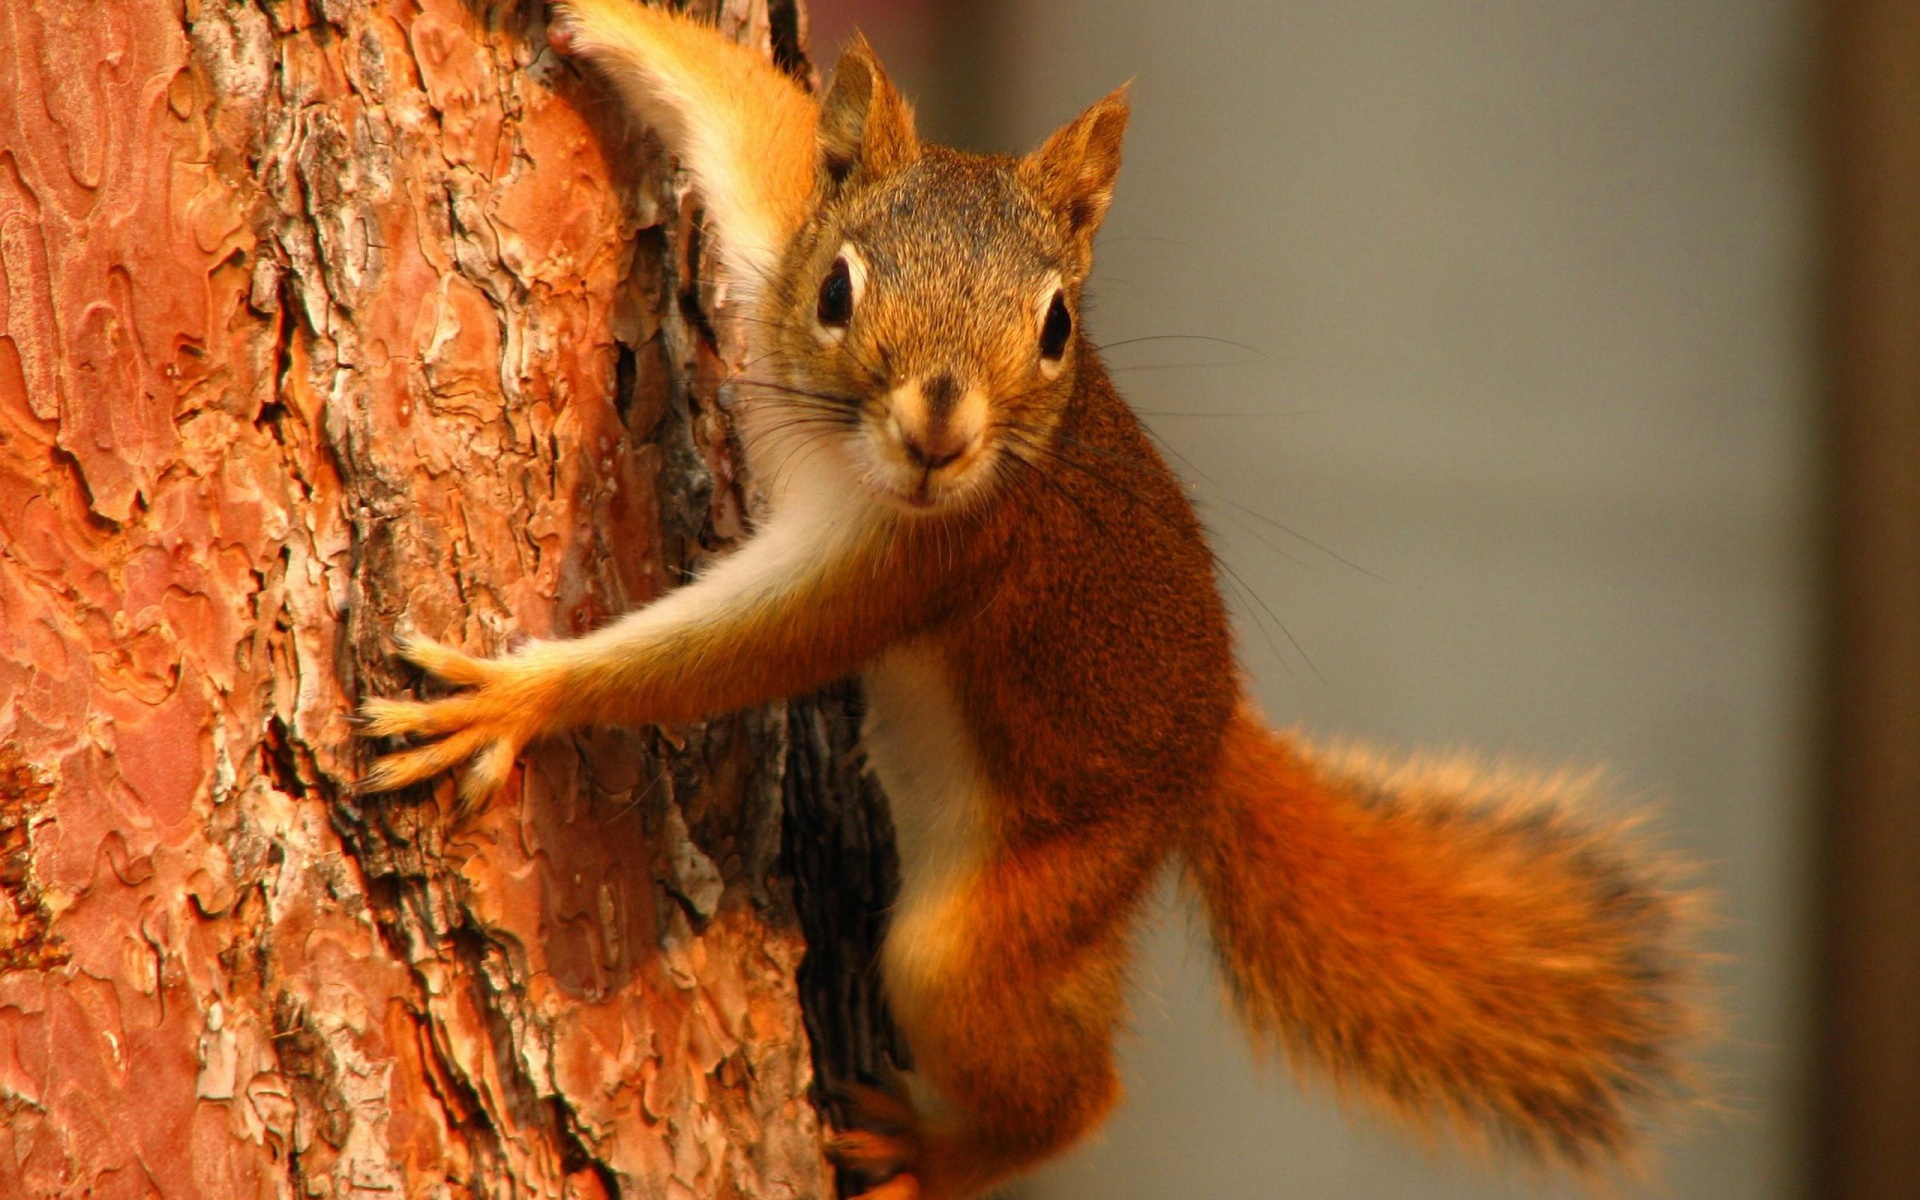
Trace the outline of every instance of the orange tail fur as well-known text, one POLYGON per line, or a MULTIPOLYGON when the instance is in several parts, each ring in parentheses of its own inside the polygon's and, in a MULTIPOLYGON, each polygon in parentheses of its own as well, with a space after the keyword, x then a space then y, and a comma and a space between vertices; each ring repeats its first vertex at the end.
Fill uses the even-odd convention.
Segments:
POLYGON ((1568 811, 1583 785, 1452 766, 1385 766, 1359 758, 1317 759, 1243 712, 1228 731, 1217 789, 1192 833, 1187 853, 1240 1014, 1255 1039, 1329 1071, 1344 1091, 1369 1095, 1419 1125, 1441 1118, 1580 1170, 1631 1155, 1636 1105, 1683 1090, 1674 1047, 1698 1024, 1686 998, 1687 964, 1675 944, 1688 898, 1662 886, 1658 871, 1613 833, 1582 828, 1568 811))

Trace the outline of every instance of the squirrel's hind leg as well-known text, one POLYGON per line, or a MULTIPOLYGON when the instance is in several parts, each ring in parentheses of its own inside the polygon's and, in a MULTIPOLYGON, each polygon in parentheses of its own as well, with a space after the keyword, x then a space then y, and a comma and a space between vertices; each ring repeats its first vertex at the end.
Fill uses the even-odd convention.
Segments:
POLYGON ((878 1132, 849 1133, 831 1147, 843 1164, 877 1174, 898 1167, 894 1189, 867 1193, 874 1200, 966 1200, 1057 1154, 1101 1123, 1121 1095, 1111 1047, 1124 1013, 1123 991, 1135 914, 1159 864, 1158 850, 1132 836, 1101 846, 1074 837, 1003 851, 943 895, 910 899, 897 913, 885 956, 889 1001, 914 1053, 917 1072, 937 1096, 908 1122, 881 1114, 878 1132), (1063 875, 1076 879, 1074 905, 1059 904, 1063 875), (936 924, 935 948, 915 944, 936 924), (964 923, 939 921, 942 912, 964 914, 964 923))

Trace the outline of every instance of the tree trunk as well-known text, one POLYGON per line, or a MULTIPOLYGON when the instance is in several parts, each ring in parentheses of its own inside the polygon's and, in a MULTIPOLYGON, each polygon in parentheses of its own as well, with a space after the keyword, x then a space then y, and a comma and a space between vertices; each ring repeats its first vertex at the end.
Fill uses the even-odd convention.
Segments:
MULTIPOLYGON (((816 1073, 872 1075, 888 1057, 868 962, 892 875, 885 812, 852 763, 855 699, 848 693, 676 730, 602 730, 531 750, 508 791, 480 814, 456 814, 446 784, 386 800, 351 795, 368 753, 349 724, 357 700, 416 683, 390 657, 389 635, 411 630, 491 653, 517 634, 572 635, 658 594, 741 533, 748 496, 728 446, 724 379, 738 352, 719 286, 701 281, 698 216, 656 141, 624 126, 607 93, 547 52, 540 4, 453 0, 10 0, 0 8, 0 1101, 0 1195, 813 1197, 831 1194, 810 1093, 816 1073)), ((725 0, 722 26, 804 73, 797 0, 725 0)))

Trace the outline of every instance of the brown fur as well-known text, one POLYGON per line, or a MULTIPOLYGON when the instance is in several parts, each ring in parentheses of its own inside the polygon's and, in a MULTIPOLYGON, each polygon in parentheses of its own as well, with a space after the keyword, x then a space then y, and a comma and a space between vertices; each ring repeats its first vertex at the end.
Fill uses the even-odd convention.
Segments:
MULTIPOLYGON (((1676 1040, 1689 1029, 1671 934, 1676 903, 1618 836, 1580 831, 1556 785, 1446 770, 1386 772, 1331 767, 1261 727, 1243 703, 1211 555, 1190 504, 1077 328, 1080 293, 1117 169, 1127 101, 1116 91, 1024 159, 969 155, 919 143, 909 111, 862 42, 855 42, 821 106, 813 198, 765 289, 754 313, 757 467, 773 477, 822 448, 860 475, 880 516, 867 534, 778 586, 662 633, 611 630, 488 662, 424 642, 408 651, 423 667, 468 690, 438 701, 369 701, 370 733, 438 739, 380 761, 367 785, 388 789, 467 763, 469 793, 493 790, 527 739, 591 720, 674 721, 784 697, 912 647, 949 687, 980 784, 981 845, 931 903, 938 946, 889 973, 890 1000, 939 1103, 926 1110, 870 1093, 864 1123, 830 1145, 841 1162, 884 1178, 870 1198, 961 1200, 1055 1153, 1097 1124, 1119 1096, 1112 1058, 1134 916, 1167 856, 1182 851, 1209 913, 1239 1008, 1255 1034, 1395 1110, 1484 1129, 1534 1155, 1581 1165, 1631 1148, 1630 1106, 1671 1088, 1676 1040), (846 255, 858 256, 863 290, 853 320, 834 330, 815 321, 822 283, 846 255), (1057 365, 1043 361, 1036 344, 1052 288, 1059 288, 1077 327, 1057 365), (916 436, 965 444, 950 466, 925 466, 902 449, 916 436), (983 427, 928 431, 971 395, 986 397, 983 427)), ((716 35, 605 0, 573 4, 568 45, 628 45, 592 23, 645 23, 654 52, 691 56, 696 77, 747 69, 716 35)), ((654 66, 637 58, 613 66, 640 76, 654 66)))

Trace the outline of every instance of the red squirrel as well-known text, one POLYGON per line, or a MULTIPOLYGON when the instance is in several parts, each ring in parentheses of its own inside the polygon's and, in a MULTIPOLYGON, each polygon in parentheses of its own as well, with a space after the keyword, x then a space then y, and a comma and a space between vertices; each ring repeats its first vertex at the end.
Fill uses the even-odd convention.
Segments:
POLYGON ((768 498, 751 538, 695 581, 590 634, 484 659, 421 639, 404 644, 406 658, 460 690, 442 699, 367 701, 366 733, 415 742, 373 765, 364 786, 386 791, 456 769, 468 801, 499 790, 528 741, 594 722, 680 722, 777 700, 857 674, 869 701, 863 746, 896 814, 903 883, 881 956, 886 996, 917 1063, 911 1098, 863 1093, 864 1113, 826 1151, 873 1183, 869 1200, 962 1200, 1056 1155, 1099 1123, 1119 1098, 1113 1052, 1136 919, 1162 867, 1177 859, 1204 906, 1236 1008, 1251 1036, 1418 1124, 1444 1123, 1583 1170, 1631 1154, 1639 1106, 1680 1090, 1679 1044, 1695 1025, 1679 921, 1688 898, 1619 830, 1581 824, 1577 783, 1318 752, 1266 726, 1247 700, 1209 546, 1185 493, 1108 377, 1079 320, 1095 234, 1110 203, 1129 109, 1125 88, 1108 95, 1024 157, 968 154, 920 141, 911 110, 857 35, 818 100, 759 56, 687 17, 621 0, 565 0, 552 6, 551 45, 595 68, 679 157, 704 201, 726 277, 745 317, 755 380, 740 417, 743 449, 768 498))

